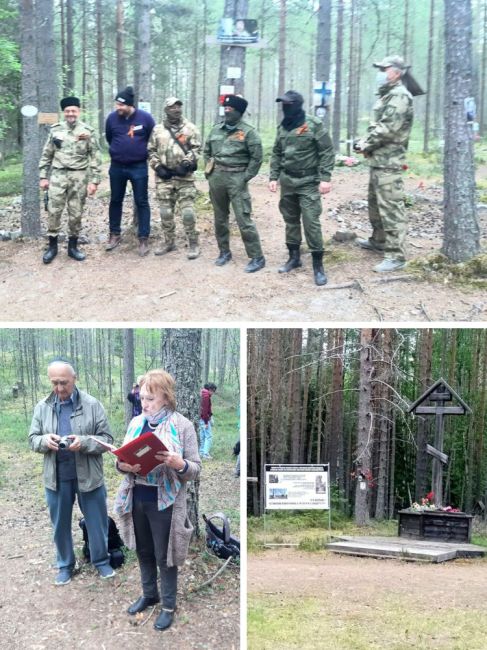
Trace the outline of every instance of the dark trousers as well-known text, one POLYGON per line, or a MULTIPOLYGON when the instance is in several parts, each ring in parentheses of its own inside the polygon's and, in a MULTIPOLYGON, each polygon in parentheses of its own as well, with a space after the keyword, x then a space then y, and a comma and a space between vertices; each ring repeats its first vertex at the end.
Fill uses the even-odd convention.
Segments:
POLYGON ((161 585, 162 607, 172 610, 175 608, 176 602, 178 567, 167 567, 167 553, 172 515, 172 506, 161 511, 157 510, 157 502, 142 501, 135 497, 132 512, 136 541, 136 549, 141 576, 143 595, 148 598, 158 598, 157 568, 159 568, 161 585))
POLYGON ((148 170, 146 162, 136 163, 128 165, 124 165, 112 162, 109 171, 111 195, 109 207, 109 223, 110 233, 117 234, 121 234, 122 206, 128 180, 132 186, 134 201, 137 209, 138 223, 138 237, 148 237, 150 233, 150 209, 148 197, 148 170))

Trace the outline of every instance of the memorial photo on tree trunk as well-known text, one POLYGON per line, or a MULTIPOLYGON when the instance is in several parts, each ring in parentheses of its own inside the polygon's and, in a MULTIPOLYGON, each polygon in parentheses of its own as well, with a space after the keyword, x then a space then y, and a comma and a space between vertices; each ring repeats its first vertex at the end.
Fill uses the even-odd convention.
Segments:
POLYGON ((61 328, 57 329, 0 329, 0 459, 2 552, 1 557, 5 602, 0 612, 3 643, 15 647, 57 647, 115 648, 135 644, 144 648, 159 648, 162 641, 183 647, 238 647, 240 634, 240 554, 239 477, 235 470, 234 447, 239 438, 240 376, 240 331, 232 329, 169 329, 61 328), (205 418, 212 434, 203 436, 205 418))
POLYGON ((323 638, 329 648, 438 648, 438 623, 441 619, 441 648, 483 648, 487 631, 482 611, 487 591, 487 438, 487 329, 401 329, 372 327, 359 329, 248 329, 247 462, 248 566, 248 648, 318 648, 323 638))

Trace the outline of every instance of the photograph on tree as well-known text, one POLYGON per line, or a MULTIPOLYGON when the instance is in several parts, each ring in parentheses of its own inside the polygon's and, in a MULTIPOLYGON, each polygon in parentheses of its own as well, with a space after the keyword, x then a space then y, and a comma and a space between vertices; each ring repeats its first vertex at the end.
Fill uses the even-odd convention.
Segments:
POLYGON ((240 480, 233 448, 239 440, 240 376, 240 330, 231 329, 205 329, 26 328, 0 330, 0 456, 2 563, 6 604, 0 610, 3 642, 30 648, 45 643, 55 647, 119 647, 128 639, 145 648, 160 648, 161 636, 186 648, 199 645, 237 647, 240 633, 240 480), (208 536, 207 520, 214 521, 212 535, 208 536), (228 551, 226 532, 231 530, 232 545, 228 551), (224 517, 224 527, 215 515, 224 517))
POLYGON ((322 647, 315 640, 326 638, 330 648, 401 647, 437 648, 436 623, 441 619, 442 648, 483 648, 486 630, 481 610, 487 591, 487 458, 485 453, 487 428, 487 329, 403 329, 371 328, 248 329, 247 453, 248 605, 248 648, 322 647), (313 494, 312 472, 323 472, 331 499, 320 504, 319 494, 313 494), (306 620, 308 642, 302 640, 302 623, 306 620))

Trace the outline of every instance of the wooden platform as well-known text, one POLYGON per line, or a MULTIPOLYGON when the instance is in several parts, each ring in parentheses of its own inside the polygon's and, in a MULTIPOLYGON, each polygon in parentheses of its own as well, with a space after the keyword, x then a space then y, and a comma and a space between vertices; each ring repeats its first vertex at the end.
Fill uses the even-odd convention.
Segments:
POLYGON ((379 558, 392 558, 410 561, 418 561, 438 563, 459 558, 475 558, 482 557, 487 553, 487 548, 467 543, 443 542, 437 542, 409 539, 402 537, 362 537, 344 536, 326 545, 327 549, 337 553, 379 558))

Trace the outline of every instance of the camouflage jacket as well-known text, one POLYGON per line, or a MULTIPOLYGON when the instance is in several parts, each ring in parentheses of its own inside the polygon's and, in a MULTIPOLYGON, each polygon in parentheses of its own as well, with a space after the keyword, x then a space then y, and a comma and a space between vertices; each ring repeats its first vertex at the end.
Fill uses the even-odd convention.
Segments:
POLYGON ((306 115, 305 123, 301 126, 288 131, 279 124, 270 162, 270 180, 278 180, 281 173, 289 172, 292 177, 292 172, 301 172, 308 169, 311 175, 319 175, 319 180, 329 182, 334 165, 335 157, 332 141, 321 120, 313 116, 306 115))
POLYGON ((78 121, 72 126, 63 121, 52 125, 48 139, 43 149, 39 164, 40 178, 47 178, 56 169, 84 170, 89 168, 89 182, 97 184, 101 182, 101 156, 95 130, 85 123, 78 121))
POLYGON ((360 143, 363 151, 367 156, 371 167, 392 169, 396 170, 402 169, 405 164, 407 147, 413 120, 412 95, 400 81, 393 85, 386 84, 379 89, 379 97, 373 109, 374 113, 374 120, 368 128, 368 135, 360 143))
POLYGON ((245 180, 247 181, 256 176, 262 164, 263 154, 262 144, 260 136, 255 128, 242 120, 240 120, 233 131, 226 130, 224 122, 214 125, 205 143, 204 150, 204 160, 206 164, 210 158, 214 158, 216 163, 230 167, 246 167, 245 180))
MULTIPOLYGON (((151 134, 148 144, 148 154, 150 166, 154 169, 162 164, 172 169, 178 165, 184 160, 197 164, 201 146, 201 140, 199 132, 196 126, 184 118, 179 126, 173 129, 166 123, 159 124, 155 126, 151 134), (182 148, 175 141, 171 135, 170 128, 175 137, 187 151, 186 155, 182 148)), ((183 177, 186 180, 194 180, 194 175, 191 173, 183 177)), ((156 181, 161 180, 156 177, 156 181)))

